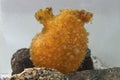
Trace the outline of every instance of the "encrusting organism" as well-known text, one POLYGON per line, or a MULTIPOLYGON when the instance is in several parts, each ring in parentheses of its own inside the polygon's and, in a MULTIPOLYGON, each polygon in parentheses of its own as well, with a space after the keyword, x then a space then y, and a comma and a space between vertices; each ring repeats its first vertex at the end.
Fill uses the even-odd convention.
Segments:
POLYGON ((42 24, 44 25, 44 27, 41 32, 36 35, 35 36, 32 40, 30 47, 30 58, 35 66, 38 67, 44 67, 57 69, 59 71, 66 74, 74 71, 78 69, 85 57, 88 46, 87 47, 88 39, 88 33, 84 27, 84 24, 89 22, 91 19, 93 15, 92 13, 88 12, 85 10, 77 10, 67 9, 61 10, 59 14, 58 15, 54 15, 52 11, 52 8, 45 8, 47 9, 42 9, 35 13, 35 16, 38 21, 42 24))

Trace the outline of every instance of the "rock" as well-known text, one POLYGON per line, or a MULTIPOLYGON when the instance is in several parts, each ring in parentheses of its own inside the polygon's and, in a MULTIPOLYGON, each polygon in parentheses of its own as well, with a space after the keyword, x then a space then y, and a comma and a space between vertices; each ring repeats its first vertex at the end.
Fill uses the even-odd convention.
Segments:
POLYGON ((77 71, 90 70, 94 69, 93 61, 92 60, 91 55, 91 51, 88 47, 87 52, 87 54, 82 64, 77 71))
POLYGON ((94 64, 94 69, 107 69, 109 67, 104 63, 102 61, 102 60, 95 56, 92 56, 93 66, 94 64))
POLYGON ((5 73, 4 73, 0 73, 0 80, 6 80, 6 77, 9 75, 5 73))
POLYGON ((70 80, 120 80, 120 66, 119 68, 117 67, 113 68, 106 69, 94 70, 87 70, 79 72, 75 72, 67 75, 67 78, 68 76, 70 80))
MULTIPOLYGON (((15 74, 17 74, 21 72, 26 68, 30 68, 34 67, 34 66, 31 60, 30 61, 30 56, 29 49, 27 48, 23 48, 18 50, 13 54, 11 61, 12 75, 15 74)), ((82 64, 82 67, 81 65, 77 71, 87 70, 94 69, 93 64, 93 62, 91 58, 91 53, 90 49, 87 49, 87 54, 82 64)))
POLYGON ((65 75, 61 73, 54 69, 46 68, 45 67, 37 68, 33 67, 35 68, 29 68, 25 69, 22 73, 13 75, 13 76, 6 78, 6 80, 69 80, 65 75))
POLYGON ((17 74, 21 72, 26 68, 30 68, 34 67, 34 66, 29 58, 30 57, 29 53, 29 49, 25 48, 21 48, 23 49, 20 49, 13 54, 11 61, 12 75, 15 74, 17 74))

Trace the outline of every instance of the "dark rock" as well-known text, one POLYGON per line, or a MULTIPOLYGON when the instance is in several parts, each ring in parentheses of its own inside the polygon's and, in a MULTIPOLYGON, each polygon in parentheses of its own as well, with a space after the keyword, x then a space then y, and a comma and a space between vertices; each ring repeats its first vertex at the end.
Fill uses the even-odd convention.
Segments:
MULTIPOLYGON (((17 74, 21 72, 26 68, 30 68, 34 67, 34 66, 31 60, 30 59, 30 53, 28 48, 21 48, 23 49, 19 49, 16 53, 14 53, 12 57, 11 62, 12 72, 13 70, 12 75, 14 74, 17 74)), ((90 49, 87 49, 87 54, 84 61, 83 60, 82 67, 81 65, 77 71, 87 70, 94 69, 93 64, 91 57, 91 53, 90 49)))
POLYGON ((72 73, 67 75, 67 78, 68 76, 70 80, 120 80, 120 68, 116 68, 118 67, 114 68, 105 69, 95 70, 88 70, 77 72, 72 73))
POLYGON ((25 69, 22 73, 13 75, 13 76, 7 78, 6 80, 69 80, 65 75, 61 73, 54 69, 42 67, 40 68, 29 68, 25 69))
POLYGON ((93 61, 92 60, 91 55, 91 51, 88 47, 87 52, 87 54, 82 64, 77 71, 90 70, 94 69, 93 61))
POLYGON ((29 68, 34 67, 34 66, 29 58, 30 58, 29 51, 29 49, 25 48, 23 48, 17 51, 17 52, 13 54, 11 61, 12 75, 15 74, 17 74, 21 72, 26 68, 29 68))

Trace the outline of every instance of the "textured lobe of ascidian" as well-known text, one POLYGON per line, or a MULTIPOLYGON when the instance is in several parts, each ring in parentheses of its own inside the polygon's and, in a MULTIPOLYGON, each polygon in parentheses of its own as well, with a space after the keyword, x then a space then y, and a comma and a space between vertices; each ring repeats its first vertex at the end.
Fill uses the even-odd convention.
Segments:
MULTIPOLYGON (((48 9, 38 11, 35 16, 36 16, 37 20, 41 22, 44 26, 43 31, 35 36, 32 41, 30 49, 31 59, 35 66, 37 66, 42 67, 42 66, 56 69, 63 73, 69 73, 74 71, 78 69, 82 62, 85 57, 86 53, 88 40, 87 35, 88 37, 88 32, 85 30, 84 25, 85 21, 83 20, 85 16, 86 21, 87 19, 86 18, 87 16, 89 21, 92 16, 90 13, 83 10, 80 11, 76 10, 63 10, 59 15, 53 16, 53 14, 50 18, 51 13, 52 15, 51 9, 47 8, 48 9), (48 17, 48 18, 44 16, 47 15, 48 17), (50 15, 48 14, 49 12, 50 14, 50 15), (90 15, 91 15, 91 17, 89 17, 90 15), (84 15, 82 14, 85 13, 84 15)), ((86 22, 88 22, 87 20, 86 22)))

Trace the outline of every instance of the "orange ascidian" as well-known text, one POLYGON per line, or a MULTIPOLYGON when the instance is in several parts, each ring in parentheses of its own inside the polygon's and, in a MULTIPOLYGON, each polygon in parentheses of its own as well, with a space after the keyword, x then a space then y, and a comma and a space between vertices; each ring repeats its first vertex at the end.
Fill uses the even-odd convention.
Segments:
POLYGON ((93 15, 92 13, 88 12, 85 10, 79 10, 65 9, 61 10, 59 14, 58 15, 54 15, 52 11, 52 8, 47 8, 45 9, 41 9, 37 12, 35 14, 36 19, 42 24, 43 24, 44 27, 40 33, 36 34, 32 40, 30 47, 30 58, 33 63, 36 67, 44 67, 57 69, 59 71, 65 74, 70 73, 77 70, 81 64, 85 57, 88 46, 87 47, 88 39, 88 33, 84 27, 84 24, 89 22, 91 19, 93 15))

